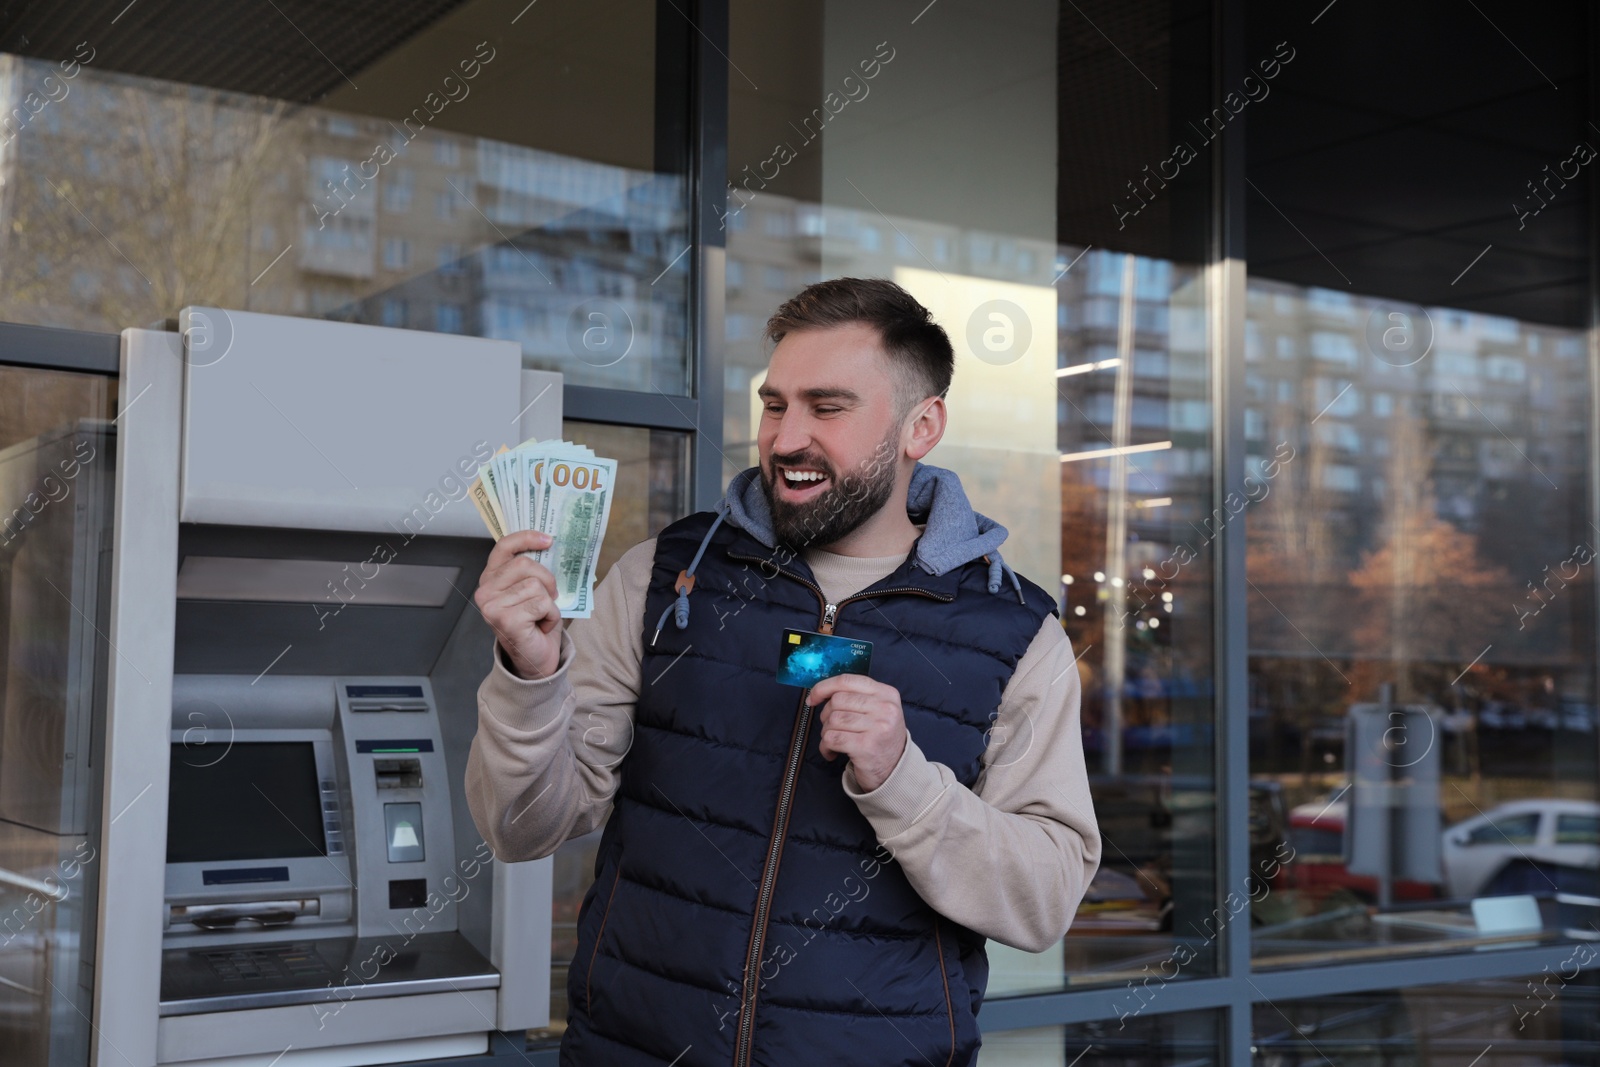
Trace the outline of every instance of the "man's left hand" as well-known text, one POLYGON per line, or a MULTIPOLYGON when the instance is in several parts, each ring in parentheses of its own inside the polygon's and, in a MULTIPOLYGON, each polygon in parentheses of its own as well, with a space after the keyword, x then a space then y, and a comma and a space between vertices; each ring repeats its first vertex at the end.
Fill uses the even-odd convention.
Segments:
POLYGON ((872 791, 884 782, 897 764, 904 750, 908 736, 898 689, 863 675, 846 673, 833 676, 812 686, 807 699, 813 708, 821 707, 819 748, 824 757, 831 760, 839 753, 847 756, 861 791, 872 791))

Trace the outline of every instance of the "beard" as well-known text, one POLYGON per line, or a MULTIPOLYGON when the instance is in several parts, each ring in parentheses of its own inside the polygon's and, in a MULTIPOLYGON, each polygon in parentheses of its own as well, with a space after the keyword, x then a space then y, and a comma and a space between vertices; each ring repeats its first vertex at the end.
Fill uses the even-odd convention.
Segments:
POLYGON ((869 458, 840 478, 828 464, 809 456, 784 457, 784 464, 823 471, 828 477, 829 486, 814 498, 798 504, 779 498, 774 481, 778 457, 761 468, 761 485, 768 503, 777 542, 798 549, 831 544, 845 537, 869 520, 889 501, 894 490, 896 467, 892 460, 898 440, 899 428, 895 427, 869 458))

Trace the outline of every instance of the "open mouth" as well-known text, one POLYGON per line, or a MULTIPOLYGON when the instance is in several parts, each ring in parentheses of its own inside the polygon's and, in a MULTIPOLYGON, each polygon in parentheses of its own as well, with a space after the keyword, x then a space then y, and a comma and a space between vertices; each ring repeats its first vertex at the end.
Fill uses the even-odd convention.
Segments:
POLYGON ((808 499, 820 493, 830 483, 830 479, 824 472, 810 468, 779 468, 779 482, 783 488, 785 497, 796 501, 808 499))

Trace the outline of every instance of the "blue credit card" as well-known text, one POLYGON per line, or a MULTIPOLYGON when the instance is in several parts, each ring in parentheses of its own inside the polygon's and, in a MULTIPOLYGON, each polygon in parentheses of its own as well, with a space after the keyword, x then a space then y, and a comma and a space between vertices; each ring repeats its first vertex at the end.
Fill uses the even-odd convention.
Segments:
POLYGON ((784 629, 776 681, 782 684, 807 688, 826 678, 843 673, 868 674, 873 642, 814 632, 784 629))

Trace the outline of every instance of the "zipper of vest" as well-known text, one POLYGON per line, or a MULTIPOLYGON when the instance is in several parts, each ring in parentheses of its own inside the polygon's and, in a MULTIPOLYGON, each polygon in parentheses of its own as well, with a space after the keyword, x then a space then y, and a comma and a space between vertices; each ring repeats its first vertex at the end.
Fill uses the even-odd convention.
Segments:
MULTIPOLYGON (((837 610, 846 604, 863 599, 892 594, 917 594, 938 600, 946 603, 954 599, 953 595, 943 595, 918 587, 901 587, 881 590, 874 590, 850 596, 839 601, 837 605, 826 605, 836 614, 837 610)), ((834 619, 825 608, 823 624, 818 632, 832 633, 834 619)), ((817 589, 820 598, 821 590, 817 589)))
MULTIPOLYGON (((748 1067, 752 1051, 754 1010, 758 990, 759 966, 783 842, 786 836, 798 776, 806 745, 812 709, 807 699, 811 690, 808 686, 801 695, 796 724, 785 766, 775 822, 756 902, 751 939, 745 966, 735 1052, 734 1067, 748 1067)), ((916 587, 903 587, 859 593, 830 604, 819 586, 798 574, 778 568, 779 572, 811 588, 824 606, 818 632, 831 634, 839 608, 851 602, 877 596, 902 593, 916 594, 947 602, 955 598, 916 587)), ((729 557, 764 562, 759 558, 729 553, 729 557)))

